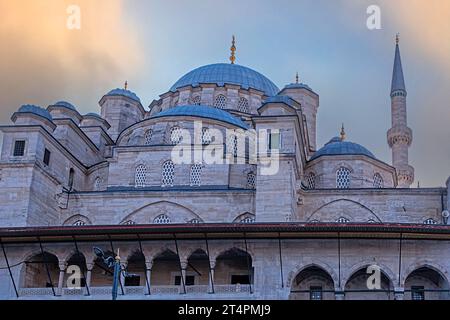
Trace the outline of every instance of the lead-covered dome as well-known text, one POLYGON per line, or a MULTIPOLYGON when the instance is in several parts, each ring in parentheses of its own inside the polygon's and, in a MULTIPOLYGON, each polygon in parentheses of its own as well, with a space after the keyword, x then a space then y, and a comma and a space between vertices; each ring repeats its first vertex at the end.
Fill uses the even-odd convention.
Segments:
POLYGON ((229 113, 223 110, 218 109, 213 107, 200 105, 186 105, 184 106, 179 106, 167 109, 151 117, 152 118, 158 118, 172 116, 190 116, 216 120, 228 123, 239 127, 243 129, 248 129, 248 125, 241 120, 235 117, 229 113))
POLYGON ((359 144, 348 141, 344 141, 338 137, 334 137, 323 147, 313 154, 310 160, 313 160, 321 156, 342 155, 364 155, 376 159, 376 157, 367 149, 359 144))
POLYGON ((223 86, 226 84, 240 85, 243 89, 255 89, 263 92, 268 96, 275 96, 279 91, 278 87, 270 80, 259 72, 243 66, 234 64, 218 63, 220 64, 213 64, 200 67, 191 71, 182 77, 171 87, 170 91, 174 92, 179 88, 190 85, 196 87, 203 83, 208 84, 216 84, 219 86, 223 86))
POLYGON ((30 113, 38 115, 47 119, 51 121, 53 120, 51 114, 45 109, 41 107, 40 106, 27 104, 28 105, 23 105, 18 109, 17 113, 30 113))

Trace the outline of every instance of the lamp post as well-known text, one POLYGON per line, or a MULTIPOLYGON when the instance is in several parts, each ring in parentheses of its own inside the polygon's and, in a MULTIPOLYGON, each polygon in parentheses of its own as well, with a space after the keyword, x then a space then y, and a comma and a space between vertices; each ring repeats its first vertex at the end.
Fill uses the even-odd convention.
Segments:
POLYGON ((119 281, 120 277, 121 269, 120 262, 119 249, 115 258, 112 256, 105 256, 104 251, 97 247, 94 247, 93 249, 96 256, 102 259, 105 264, 110 268, 114 269, 113 277, 112 296, 112 300, 116 300, 117 298, 119 281))

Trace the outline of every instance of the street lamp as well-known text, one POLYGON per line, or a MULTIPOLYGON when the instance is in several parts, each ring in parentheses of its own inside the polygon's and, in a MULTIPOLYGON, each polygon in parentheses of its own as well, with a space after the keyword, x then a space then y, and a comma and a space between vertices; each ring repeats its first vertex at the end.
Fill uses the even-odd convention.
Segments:
POLYGON ((112 300, 116 300, 117 299, 119 280, 120 282, 120 277, 121 269, 120 262, 119 249, 116 257, 110 256, 105 256, 103 250, 97 247, 93 248, 95 254, 98 258, 102 259, 105 264, 110 268, 114 268, 113 278, 112 295, 112 300))

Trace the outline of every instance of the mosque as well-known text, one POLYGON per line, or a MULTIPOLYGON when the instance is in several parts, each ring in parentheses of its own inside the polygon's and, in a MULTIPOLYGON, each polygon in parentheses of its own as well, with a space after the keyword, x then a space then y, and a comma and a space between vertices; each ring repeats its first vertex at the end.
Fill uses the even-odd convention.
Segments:
POLYGON ((400 300, 449 299, 450 262, 449 181, 446 188, 414 188, 414 168, 409 164, 408 151, 413 141, 412 129, 407 125, 407 97, 398 38, 396 42, 390 98, 392 123, 387 133, 387 145, 392 151, 392 162, 387 163, 360 144, 347 140, 344 127, 322 147, 316 144, 319 94, 298 79, 280 88, 260 72, 236 63, 234 37, 229 62, 202 66, 185 74, 147 107, 127 86, 109 91, 99 101, 99 113, 80 114, 74 104, 60 100, 44 108, 34 105, 22 105, 11 117, 12 122, 1 126, 0 187, 0 299, 110 299, 113 280, 112 270, 94 254, 93 247, 102 248, 106 254, 119 257, 122 269, 118 299, 223 299, 400 300), (221 163, 194 156, 189 163, 174 159, 174 149, 213 154, 215 159, 229 159, 221 163), (75 272, 80 280, 78 286, 70 286, 75 272), (268 162, 275 169, 267 172, 268 162))

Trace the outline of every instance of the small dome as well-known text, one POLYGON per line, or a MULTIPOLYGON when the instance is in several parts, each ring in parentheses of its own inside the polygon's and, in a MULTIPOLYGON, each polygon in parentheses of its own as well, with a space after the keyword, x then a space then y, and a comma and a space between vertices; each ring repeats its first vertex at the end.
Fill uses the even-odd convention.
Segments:
POLYGON ((68 102, 64 101, 59 101, 53 104, 55 106, 60 106, 65 107, 74 111, 76 111, 76 110, 75 106, 68 102))
POLYGON ((219 86, 223 86, 226 84, 232 84, 241 86, 244 89, 255 89, 263 92, 268 96, 275 96, 279 91, 277 86, 265 76, 258 72, 246 67, 234 64, 218 63, 220 64, 213 64, 200 67, 191 71, 182 77, 171 87, 170 91, 174 92, 179 88, 190 85, 196 88, 200 83, 215 84, 219 86))
POLYGON ((27 104, 29 105, 23 105, 19 108, 17 112, 20 113, 32 113, 38 115, 47 119, 51 121, 53 120, 51 114, 45 109, 39 106, 35 105, 31 105, 27 104))
POLYGON ((313 154, 310 160, 313 160, 321 156, 342 155, 364 155, 376 159, 376 157, 367 149, 359 144, 348 141, 343 141, 338 137, 334 137, 323 147, 313 154))
POLYGON ((103 119, 100 115, 96 113, 90 112, 91 113, 87 113, 87 114, 83 116, 86 117, 94 117, 98 118, 103 119))
POLYGON ((312 92, 312 93, 316 93, 306 84, 302 83, 293 83, 286 85, 283 89, 283 90, 290 89, 305 89, 312 92))
POLYGON ((229 113, 223 110, 208 106, 190 105, 184 106, 179 106, 168 109, 161 112, 151 117, 152 119, 157 118, 169 116, 191 116, 204 118, 216 120, 228 123, 239 127, 244 129, 248 129, 248 126, 241 120, 235 117, 229 113))
POLYGON ((124 96, 129 98, 140 103, 141 103, 140 98, 133 92, 129 90, 124 89, 116 88, 107 93, 106 96, 124 96))

